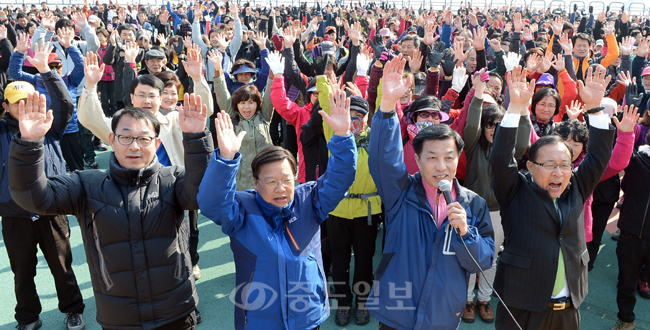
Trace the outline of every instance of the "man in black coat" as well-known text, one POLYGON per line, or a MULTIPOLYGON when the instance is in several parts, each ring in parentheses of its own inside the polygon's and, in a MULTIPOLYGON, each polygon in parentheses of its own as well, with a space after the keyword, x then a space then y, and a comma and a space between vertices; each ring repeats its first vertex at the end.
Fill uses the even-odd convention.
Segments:
MULTIPOLYGON (((530 160, 526 163, 530 174, 524 175, 518 173, 514 153, 517 130, 520 114, 527 115, 530 100, 533 95, 535 81, 527 82, 520 66, 507 76, 511 100, 508 110, 495 134, 490 161, 494 178, 493 189, 500 206, 505 238, 505 248, 498 264, 494 287, 523 329, 579 329, 580 318, 579 308, 588 291, 587 270, 589 255, 586 248, 583 213, 583 205, 598 183, 611 157, 615 131, 609 127, 610 120, 599 107, 610 78, 603 67, 597 67, 595 74, 590 67, 584 83, 579 81, 579 92, 589 114, 590 130, 588 152, 578 170, 573 171, 571 146, 558 136, 545 136, 533 144, 529 150, 530 160)), ((503 305, 499 303, 496 316, 496 329, 518 329, 503 305)))

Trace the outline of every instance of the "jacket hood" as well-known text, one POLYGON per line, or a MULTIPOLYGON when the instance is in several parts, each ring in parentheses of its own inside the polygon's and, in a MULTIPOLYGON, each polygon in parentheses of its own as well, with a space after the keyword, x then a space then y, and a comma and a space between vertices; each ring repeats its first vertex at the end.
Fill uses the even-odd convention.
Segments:
POLYGON ((294 213, 292 209, 294 202, 293 198, 284 208, 280 208, 267 202, 263 199, 259 193, 255 192, 255 198, 258 205, 263 214, 265 219, 270 225, 274 231, 281 226, 286 219, 291 219, 295 217, 294 213))
POLYGON ((150 165, 144 168, 137 170, 128 169, 121 167, 116 158, 114 152, 112 152, 109 164, 109 176, 120 185, 127 186, 137 186, 143 184, 147 184, 151 179, 155 173, 157 173, 161 166, 156 155, 150 164, 150 165))
POLYGON ((8 125, 11 132, 15 134, 16 133, 19 131, 19 124, 17 120, 12 117, 8 111, 5 111, 4 119, 8 125))
POLYGON ((536 83, 536 87, 538 85, 546 85, 553 86, 553 87, 556 91, 557 89, 553 76, 547 73, 543 73, 536 83))

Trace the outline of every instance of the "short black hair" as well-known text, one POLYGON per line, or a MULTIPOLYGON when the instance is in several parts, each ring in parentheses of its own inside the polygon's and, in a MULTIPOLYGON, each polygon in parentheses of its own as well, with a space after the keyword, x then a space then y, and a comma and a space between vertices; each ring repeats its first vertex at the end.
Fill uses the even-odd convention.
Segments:
POLYGON ((583 154, 587 154, 587 148, 589 136, 589 131, 586 124, 576 119, 569 119, 556 124, 553 130, 553 134, 561 136, 564 139, 568 141, 570 136, 573 141, 583 144, 583 154))
POLYGON ((75 23, 70 20, 66 18, 62 18, 64 19, 59 19, 55 24, 55 31, 57 31, 60 29, 66 28, 70 28, 74 29, 75 27, 75 23))
POLYGON ((455 131, 445 124, 434 124, 421 130, 416 136, 413 140, 412 145, 415 153, 420 157, 423 147, 424 142, 430 140, 447 140, 449 139, 454 141, 456 146, 458 155, 460 154, 464 147, 464 142, 459 134, 455 131))
POLYGON ((131 82, 130 86, 131 94, 135 94, 135 90, 137 86, 141 84, 150 86, 159 90, 160 95, 162 95, 164 90, 164 84, 162 80, 153 75, 149 74, 144 74, 146 75, 141 75, 134 78, 131 82))
POLYGON ((559 114, 560 107, 562 102, 561 98, 559 94, 555 89, 549 87, 545 87, 538 90, 533 96, 531 106, 531 110, 534 115, 535 113, 535 109, 538 102, 545 98, 549 96, 554 98, 556 102, 554 116, 559 114))
POLYGON ((593 37, 592 39, 591 35, 581 32, 576 34, 572 37, 572 44, 575 48, 575 44, 578 39, 582 39, 587 41, 590 47, 593 43, 593 37))
POLYGON ((419 48, 420 44, 420 40, 418 36, 416 35, 408 35, 408 34, 403 37, 402 38, 399 43, 400 43, 401 46, 405 41, 409 41, 409 40, 413 41, 414 45, 415 48, 419 48))
POLYGON ((16 20, 17 20, 21 18, 27 18, 26 14, 22 12, 19 12, 16 16, 16 20))
POLYGON ((488 104, 483 106, 481 120, 481 126, 479 140, 479 145, 483 150, 487 150, 489 146, 489 142, 483 133, 488 123, 492 122, 493 123, 504 117, 505 110, 502 106, 495 104, 488 104))
POLYGON ((529 152, 529 160, 533 162, 538 162, 537 155, 540 149, 545 146, 555 144, 563 144, 568 150, 570 154, 570 159, 573 160, 573 151, 571 147, 565 139, 558 135, 547 135, 542 137, 538 140, 530 147, 529 152))
MULTIPOLYGON (((135 36, 136 32, 135 28, 132 25, 128 24, 122 24, 117 28, 118 34, 119 35, 121 35, 121 32, 125 30, 128 30, 133 32, 135 36)), ((115 15, 114 17, 116 17, 115 15)))
POLYGON ((297 163, 292 153, 284 148, 277 146, 270 146, 261 150, 254 158, 251 163, 251 167, 254 179, 259 179, 259 174, 261 166, 265 164, 286 159, 288 160, 291 166, 292 171, 294 175, 297 173, 297 163))
POLYGON ((160 124, 154 114, 149 111, 142 108, 136 107, 128 107, 121 110, 117 111, 113 117, 112 116, 111 127, 114 134, 115 132, 120 120, 125 114, 137 120, 143 120, 153 125, 156 137, 159 136, 160 130, 160 124))

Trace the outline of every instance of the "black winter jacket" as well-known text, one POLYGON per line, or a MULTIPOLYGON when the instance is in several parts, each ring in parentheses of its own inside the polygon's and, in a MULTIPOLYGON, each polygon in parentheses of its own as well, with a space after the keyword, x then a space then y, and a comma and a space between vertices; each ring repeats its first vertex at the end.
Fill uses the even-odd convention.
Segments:
POLYGON ((650 176, 650 147, 646 146, 642 146, 639 151, 634 153, 627 168, 625 170, 625 178, 622 182, 621 187, 625 193, 625 202, 622 207, 618 227, 622 232, 626 232, 639 238, 650 239, 650 221, 647 221, 649 217, 650 195, 650 184, 648 184, 650 176))
POLYGON ((90 170, 46 178, 43 169, 43 141, 29 142, 16 137, 12 142, 9 167, 11 192, 17 203, 29 211, 47 214, 74 214, 79 221, 97 307, 97 321, 102 327, 126 329, 153 329, 187 316, 196 308, 198 301, 188 247, 188 226, 182 211, 198 209, 196 198, 199 186, 213 150, 212 139, 208 132, 184 134, 184 144, 186 168, 178 166, 162 167, 156 157, 149 166, 140 170, 131 170, 120 167, 113 153, 108 170, 90 170))

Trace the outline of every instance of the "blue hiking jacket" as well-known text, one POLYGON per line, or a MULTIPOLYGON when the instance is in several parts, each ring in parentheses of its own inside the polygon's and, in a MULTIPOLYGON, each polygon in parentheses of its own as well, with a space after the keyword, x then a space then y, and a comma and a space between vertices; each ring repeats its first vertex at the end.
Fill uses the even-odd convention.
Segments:
MULTIPOLYGON (((446 218, 438 229, 426 196, 420 173, 409 175, 404 162, 400 126, 395 111, 388 113, 377 111, 372 121, 373 125, 369 148, 369 169, 385 206, 386 238, 382 259, 375 273, 374 284, 366 304, 372 316, 388 326, 403 330, 452 330, 458 328, 467 295, 467 282, 470 274, 479 272, 479 268, 472 260, 461 240, 446 218)), ((486 270, 492 267, 495 251, 489 210, 484 199, 454 181, 456 199, 467 212, 468 232, 462 237, 467 247, 482 269, 486 270)))
POLYGON ((264 201, 255 190, 236 191, 236 176, 242 154, 237 154, 233 160, 224 160, 219 155, 219 149, 215 151, 201 183, 197 199, 203 214, 222 227, 222 231, 230 237, 236 268, 236 288, 231 294, 235 301, 235 330, 264 329, 310 330, 318 326, 329 317, 326 280, 322 264, 320 226, 343 198, 354 181, 356 173, 357 150, 354 138, 351 134, 346 137, 334 136, 328 145, 331 152, 326 173, 316 181, 303 184, 295 188, 293 199, 288 205, 281 209, 264 201))
MULTIPOLYGON (((70 46, 66 50, 74 64, 74 68, 70 73, 63 75, 62 80, 71 96, 74 107, 74 111, 64 133, 67 134, 79 132, 77 114, 77 87, 84 78, 84 68, 83 57, 79 48, 75 46, 70 46)), ((51 110, 51 99, 44 84, 40 74, 35 75, 22 71, 22 67, 25 59, 25 54, 15 51, 11 54, 8 71, 10 76, 14 81, 25 81, 33 85, 38 92, 45 95, 47 100, 47 108, 51 110)))

